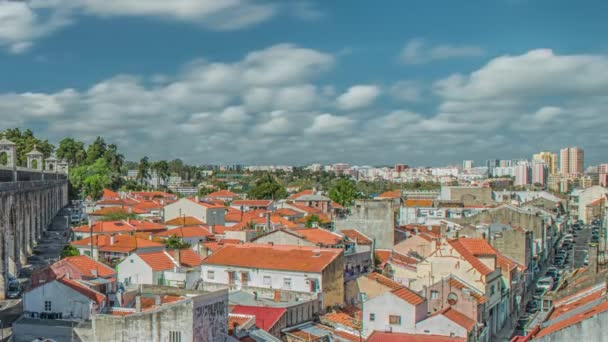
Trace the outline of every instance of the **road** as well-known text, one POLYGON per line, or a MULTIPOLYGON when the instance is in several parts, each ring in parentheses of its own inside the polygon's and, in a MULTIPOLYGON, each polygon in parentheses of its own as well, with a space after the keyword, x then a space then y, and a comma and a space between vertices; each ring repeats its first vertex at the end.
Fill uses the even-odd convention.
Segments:
POLYGON ((578 268, 584 267, 584 260, 588 252, 589 246, 588 244, 590 240, 591 236, 591 228, 588 226, 584 226, 583 230, 576 231, 577 236, 576 236, 574 245, 571 251, 569 251, 570 256, 568 265, 568 269, 572 270, 578 268))

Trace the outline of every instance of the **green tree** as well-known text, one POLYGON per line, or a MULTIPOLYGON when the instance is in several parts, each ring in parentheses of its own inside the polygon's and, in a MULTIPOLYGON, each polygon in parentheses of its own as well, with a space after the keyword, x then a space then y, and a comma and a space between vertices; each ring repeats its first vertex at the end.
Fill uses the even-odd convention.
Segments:
POLYGON ((83 142, 75 140, 71 138, 65 138, 60 141, 59 146, 56 151, 56 155, 58 159, 67 161, 71 166, 77 166, 83 163, 86 159, 86 151, 83 142))
POLYGON ((249 198, 256 199, 273 199, 275 200, 284 198, 288 195, 285 189, 270 173, 265 173, 259 178, 255 181, 255 185, 249 190, 248 194, 249 198))
POLYGON ((138 166, 138 170, 136 178, 140 183, 141 184, 143 184, 145 180, 149 179, 150 177, 150 165, 149 160, 147 156, 144 156, 140 161, 138 166))
POLYGON ((321 221, 320 217, 314 214, 313 214, 306 217, 305 227, 310 228, 321 225, 321 221))
POLYGON ((91 165, 83 165, 70 170, 69 179, 71 184, 75 190, 86 197, 90 197, 94 199, 100 198, 104 188, 108 187, 112 184, 112 180, 110 176, 111 171, 107 164, 106 160, 100 157, 96 162, 91 165))
POLYGON ((47 141, 49 140, 41 140, 35 137, 32 131, 28 129, 22 132, 17 128, 12 129, 8 129, 4 131, 6 138, 16 144, 17 165, 24 166, 27 164, 27 158, 26 154, 28 153, 36 147, 43 154, 43 158, 46 158, 50 156, 54 150, 54 146, 47 141))
POLYGON ((61 258, 64 258, 74 256, 79 256, 80 254, 77 248, 69 244, 65 245, 60 254, 61 258))
POLYGON ((358 197, 355 182, 347 178, 340 178, 333 187, 329 190, 329 198, 343 206, 349 206, 353 204, 354 200, 358 197))
POLYGON ((98 159, 104 157, 107 147, 105 140, 102 137, 98 136, 94 142, 88 146, 86 154, 86 163, 91 164, 95 163, 98 159))
POLYGON ((164 243, 167 249, 183 249, 190 248, 191 244, 182 240, 182 239, 174 235, 165 240, 164 243))
POLYGON ((118 211, 110 213, 109 213, 98 220, 101 221, 115 221, 131 219, 136 219, 140 218, 135 214, 124 211, 118 211))
POLYGON ((169 163, 164 160, 160 160, 162 161, 158 161, 151 164, 151 168, 157 175, 157 181, 156 188, 160 188, 160 183, 161 179, 165 184, 168 180, 170 175, 169 163))

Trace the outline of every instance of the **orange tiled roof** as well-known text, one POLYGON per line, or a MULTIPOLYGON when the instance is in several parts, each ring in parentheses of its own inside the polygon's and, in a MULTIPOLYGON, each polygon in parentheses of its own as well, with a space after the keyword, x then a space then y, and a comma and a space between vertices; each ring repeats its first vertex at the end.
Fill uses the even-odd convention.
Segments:
POLYGON ((361 329, 361 321, 343 312, 331 312, 320 317, 321 321, 327 324, 326 322, 330 322, 333 324, 338 324, 357 330, 361 329))
MULTIPOLYGON (((118 221, 98 221, 93 224, 92 228, 94 234, 105 234, 128 233, 133 232, 137 229, 127 222, 122 220, 118 221)), ((71 229, 75 232, 85 233, 89 233, 90 229, 88 225, 84 225, 71 229)))
POLYGON ((160 191, 142 191, 138 192, 131 192, 131 195, 135 197, 150 198, 150 199, 155 197, 162 198, 172 198, 176 197, 175 195, 160 191))
POLYGON ((432 207, 433 205, 433 200, 419 199, 406 199, 404 203, 405 208, 406 207, 432 207))
POLYGON ((448 242, 467 262, 481 274, 485 276, 486 275, 490 274, 493 270, 488 267, 470 252, 460 241, 465 238, 458 239, 452 240, 448 242))
POLYGON ((233 308, 232 313, 239 314, 252 315, 256 317, 256 325, 260 328, 266 331, 270 330, 277 324, 281 317, 288 311, 284 308, 264 307, 253 306, 237 305, 233 308))
POLYGON ((103 278, 113 276, 117 273, 113 269, 101 263, 94 260, 87 256, 82 255, 78 256, 67 257, 61 260, 68 263, 80 271, 83 276, 90 277, 101 277, 103 278))
POLYGON ((185 249, 180 250, 180 262, 183 266, 192 267, 200 266, 202 264, 203 258, 202 256, 193 250, 189 248, 185 249))
POLYGON ((167 229, 165 225, 148 221, 142 220, 129 220, 128 223, 135 227, 136 231, 139 232, 146 232, 163 231, 167 229))
POLYGON ((210 237, 213 236, 208 229, 202 226, 187 226, 185 227, 179 227, 164 231, 157 234, 155 236, 164 237, 169 237, 174 236, 182 238, 210 237))
POLYGON ((77 281, 64 277, 57 279, 57 281, 71 288, 89 298, 95 302, 100 305, 105 301, 106 297, 102 294, 84 285, 77 281))
POLYGON ((443 309, 432 315, 433 316, 438 315, 442 315, 464 328, 469 332, 475 328, 476 322, 472 319, 468 317, 464 314, 450 306, 443 309))
MULTIPOLYGON (((118 235, 114 236, 114 244, 111 243, 111 236, 107 235, 93 235, 93 245, 101 251, 127 253, 135 251, 140 248, 163 247, 164 244, 127 235, 118 235)), ((71 244, 77 246, 90 246, 92 238, 88 237, 80 240, 72 241, 71 244)))
POLYGON ((404 286, 400 286, 402 287, 392 290, 391 292, 398 297, 407 302, 415 306, 420 304, 424 302, 425 298, 419 295, 415 292, 404 286))
POLYGON ((495 255, 498 267, 501 267, 503 270, 510 271, 519 266, 524 267, 515 261, 505 256, 499 252, 484 239, 478 238, 460 238, 460 243, 474 255, 495 255))
MULTIPOLYGON (((286 228, 296 228, 300 227, 296 224, 278 215, 271 215, 270 220, 272 225, 277 226, 282 226, 286 228)), ((248 223, 252 223, 256 225, 266 225, 266 217, 252 217, 254 218, 247 219, 233 226, 234 230, 235 229, 241 230, 247 227, 248 223)))
POLYGON ((203 242, 203 246, 204 246, 213 252, 214 252, 228 245, 232 244, 234 244, 229 241, 223 241, 225 242, 219 241, 221 242, 212 241, 210 242, 203 242))
POLYGON ((388 250, 384 250, 376 249, 374 253, 375 258, 379 259, 381 266, 384 266, 389 259, 390 259, 392 252, 393 251, 388 250))
POLYGON ((153 272, 169 270, 177 267, 173 259, 169 256, 167 252, 163 251, 156 251, 158 252, 142 253, 137 254, 145 263, 149 265, 153 272))
POLYGON ((273 213, 275 214, 286 217, 294 217, 299 216, 302 214, 292 209, 286 208, 281 208, 277 210, 273 213))
POLYGON ((120 195, 118 193, 106 188, 107 189, 103 189, 102 197, 101 198, 105 200, 106 199, 120 199, 120 195))
POLYGON ((251 244, 227 245, 215 252, 204 260, 202 264, 230 266, 236 266, 248 268, 267 269, 282 270, 319 273, 335 260, 342 253, 342 249, 332 249, 311 247, 293 246, 276 246, 251 244))
POLYGON ((171 226, 183 226, 200 225, 205 223, 201 220, 195 217, 191 216, 186 216, 184 217, 177 217, 173 219, 166 221, 165 224, 171 226))
POLYGON ((234 314, 230 313, 228 316, 228 327, 229 331, 232 331, 235 326, 240 327, 241 327, 253 321, 255 321, 255 316, 251 315, 239 314, 234 314))
POLYGON ((236 198, 237 196, 238 195, 228 190, 220 190, 211 193, 205 196, 207 198, 236 198))
POLYGON ((480 294, 470 286, 465 284, 457 279, 451 276, 448 282, 450 286, 461 290, 466 288, 470 290, 470 294, 475 298, 478 303, 478 304, 482 304, 488 301, 488 298, 480 294))
POLYGON ((214 203, 202 201, 199 200, 197 203, 196 198, 189 198, 187 199, 193 202, 209 209, 221 209, 221 208, 225 209, 225 206, 223 205, 219 205, 214 203))
POLYGON ((601 298, 605 295, 605 288, 601 288, 596 291, 592 292, 585 296, 576 300, 563 304, 554 306, 554 308, 547 320, 552 320, 579 307, 601 298))
POLYGON ((319 228, 307 228, 303 229, 298 229, 293 231, 303 236, 307 240, 315 244, 320 245, 330 246, 339 244, 343 241, 343 237, 337 234, 331 232, 327 230, 319 228))
MULTIPOLYGON (((153 297, 146 297, 142 296, 141 299, 141 303, 142 311, 147 311, 152 310, 158 307, 156 304, 156 299, 153 297)), ((185 299, 186 299, 186 297, 171 295, 161 295, 161 305, 179 301, 185 299)))
POLYGON ((111 206, 109 207, 105 207, 95 211, 89 214, 89 215, 94 216, 105 216, 113 214, 126 214, 130 212, 126 209, 122 207, 116 206, 111 206))
POLYGON ((367 342, 466 342, 467 338, 444 336, 439 335, 419 334, 393 333, 378 331, 374 331, 367 340, 367 342))
POLYGON ((374 272, 367 275, 368 278, 377 282, 380 284, 385 286, 393 290, 395 290, 403 286, 403 285, 383 275, 374 272))
POLYGON ((318 215, 323 214, 322 210, 319 208, 307 206, 302 204, 291 203, 288 205, 297 210, 299 210, 308 214, 313 214, 318 215))
POLYGON ((575 314, 568 318, 557 322, 541 329, 534 337, 536 339, 550 334, 578 323, 589 318, 608 310, 608 301, 606 301, 592 308, 581 313, 575 314))
POLYGON ((376 198, 381 199, 390 199, 388 198, 394 199, 401 198, 402 195, 400 190, 396 190, 394 191, 388 191, 376 196, 376 198))
POLYGON ((148 213, 153 210, 159 210, 163 208, 163 205, 154 201, 143 201, 133 206, 133 212, 140 213, 148 213))
POLYGON ((304 190, 294 194, 293 193, 290 197, 289 195, 289 199, 296 199, 302 196, 309 195, 313 195, 314 193, 315 192, 311 189, 307 190, 304 190))
POLYGON ((351 240, 356 242, 357 244, 362 245, 370 245, 374 242, 373 241, 358 231, 353 229, 354 230, 343 230, 340 232, 351 240))
POLYGON ((231 206, 250 206, 261 207, 265 207, 269 206, 272 202, 272 200, 234 200, 231 204, 231 206))

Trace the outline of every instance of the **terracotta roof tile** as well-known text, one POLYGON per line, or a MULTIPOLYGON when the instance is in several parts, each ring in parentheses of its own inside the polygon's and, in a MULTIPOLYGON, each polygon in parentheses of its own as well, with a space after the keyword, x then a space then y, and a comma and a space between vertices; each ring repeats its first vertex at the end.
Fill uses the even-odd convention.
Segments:
POLYGON ((202 265, 203 257, 195 251, 189 248, 186 249, 184 249, 180 250, 180 264, 183 266, 190 267, 194 267, 202 265))
POLYGON ((272 202, 272 200, 234 200, 231 204, 231 206, 243 206, 266 207, 270 206, 272 202))
POLYGON ((140 257, 145 263, 149 265, 151 269, 155 272, 169 270, 177 267, 174 261, 167 252, 163 251, 157 251, 159 252, 141 253, 137 253, 138 257, 140 257))
POLYGON ((89 214, 91 216, 105 216, 113 214, 125 214, 129 213, 129 210, 125 208, 117 206, 108 206, 95 211, 89 214))
POLYGON ((342 253, 342 249, 332 249, 311 247, 291 246, 277 246, 250 244, 242 244, 234 245, 230 244, 223 247, 215 252, 204 260, 203 264, 213 265, 236 266, 247 268, 285 270, 294 271, 319 273, 335 260, 342 253))
POLYGON ((606 301, 590 309, 578 314, 573 315, 566 319, 557 322, 541 329, 534 337, 536 339, 550 334, 573 325, 596 315, 603 312, 608 311, 608 301, 606 301))
POLYGON ((251 306, 237 305, 232 309, 231 313, 238 314, 250 315, 255 316, 256 320, 256 326, 266 331, 271 330, 280 319, 287 311, 285 308, 261 307, 251 306))
POLYGON ((188 198, 188 200, 189 200, 200 205, 209 209, 221 209, 221 208, 225 209, 225 207, 226 206, 213 203, 203 201, 199 200, 198 203, 195 198, 188 198))
MULTIPOLYGON (((92 229, 94 234, 106 234, 129 233, 133 232, 137 229, 126 221, 98 221, 93 224, 92 229)), ((89 233, 90 229, 88 225, 84 225, 71 229, 75 232, 85 233, 89 233)))
POLYGON ((403 286, 403 285, 383 275, 374 272, 367 275, 367 279, 368 278, 377 282, 380 284, 385 286, 393 290, 399 289, 399 288, 403 286))
POLYGON ((292 209, 286 208, 281 208, 277 210, 273 213, 275 214, 286 217, 297 217, 302 215, 301 213, 296 211, 292 209))
POLYGON ((120 195, 116 192, 113 191, 109 189, 103 189, 102 196, 101 198, 104 199, 120 199, 120 195))
POLYGON ((78 256, 67 257, 61 260, 66 263, 68 263, 80 271, 83 276, 88 277, 103 277, 101 278, 110 277, 116 275, 116 272, 111 268, 101 263, 94 260, 87 256, 82 255, 78 256))
POLYGON ((376 249, 374 253, 375 258, 379 259, 380 263, 381 264, 377 266, 383 267, 387 263, 391 256, 392 252, 393 251, 387 250, 382 250, 376 249))
POLYGON ((402 287, 392 290, 393 294, 407 302, 413 305, 418 305, 424 302, 425 300, 426 299, 415 292, 404 286, 400 286, 402 287))
MULTIPOLYGON (((140 248, 160 247, 164 247, 164 244, 127 235, 118 235, 114 236, 114 243, 111 243, 111 236, 107 235, 93 235, 93 245, 101 251, 110 252, 114 252, 129 253, 135 251, 140 248)), ((88 237, 80 240, 72 241, 71 244, 75 246, 90 246, 92 238, 88 237)))
POLYGON ((331 312, 320 317, 321 322, 330 325, 334 326, 334 324, 338 324, 357 330, 361 329, 361 321, 343 312, 331 312))
POLYGON ((433 205, 433 200, 417 199, 406 199, 404 202, 404 206, 407 207, 432 207, 433 205))
POLYGON ((387 199, 391 198, 394 199, 401 198, 402 195, 400 190, 397 190, 393 191, 387 191, 375 197, 378 199, 387 199))
POLYGON ((456 310, 452 307, 448 307, 444 309, 433 314, 432 316, 438 315, 442 315, 464 328, 469 332, 473 330, 476 326, 476 322, 461 312, 456 310))
POLYGON ((356 242, 359 245, 370 245, 374 242, 373 241, 358 231, 353 229, 354 230, 343 230, 340 232, 351 240, 356 242))
POLYGON ((303 236, 307 240, 313 243, 318 245, 331 246, 339 244, 343 242, 344 238, 339 235, 324 229, 318 228, 308 228, 304 229, 297 229, 293 231, 303 236))
POLYGON ((139 232, 155 232, 167 230, 166 226, 162 224, 143 220, 129 220, 128 223, 135 227, 136 231, 139 232))
POLYGON ((311 189, 307 189, 309 190, 304 190, 294 194, 293 193, 290 197, 289 195, 289 199, 296 199, 302 196, 307 195, 313 195, 314 193, 315 192, 311 189))
POLYGON ((461 290, 466 288, 467 289, 468 289, 471 296, 475 298, 479 304, 482 304, 488 301, 488 298, 483 295, 479 294, 475 288, 464 283, 453 277, 450 277, 449 281, 448 282, 450 286, 461 290))
POLYGON ((366 342, 466 342, 466 338, 455 337, 435 335, 421 334, 392 333, 385 332, 375 331, 369 337, 366 342))
POLYGON ((459 254, 474 268, 481 274, 485 276, 489 274, 494 271, 488 267, 470 252, 470 251, 459 241, 465 239, 463 238, 449 241, 449 243, 456 251, 459 254))
POLYGON ((190 216, 185 216, 183 217, 177 217, 172 219, 165 222, 166 225, 171 226, 185 226, 200 225, 205 223, 200 219, 196 217, 190 216))
MULTIPOLYGON (((158 308, 156 304, 156 298, 154 297, 142 296, 141 299, 141 303, 142 311, 147 311, 152 310, 158 308)), ((161 295, 161 305, 176 302, 181 300, 186 299, 186 297, 171 295, 161 295)))
POLYGON ((199 237, 204 238, 212 237, 213 236, 208 229, 202 226, 187 226, 183 227, 178 227, 171 229, 155 234, 156 236, 163 237, 167 237, 176 236, 182 238, 195 238, 199 237))
POLYGON ((205 196, 207 198, 230 198, 232 199, 237 197, 237 194, 234 193, 228 190, 221 190, 213 192, 205 196))

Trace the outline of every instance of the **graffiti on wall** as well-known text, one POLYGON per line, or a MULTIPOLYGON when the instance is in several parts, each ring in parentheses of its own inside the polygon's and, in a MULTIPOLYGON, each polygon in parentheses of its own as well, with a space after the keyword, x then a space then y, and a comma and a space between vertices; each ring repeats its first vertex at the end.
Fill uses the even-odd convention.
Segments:
POLYGON ((198 297, 194 299, 194 308, 193 337, 195 342, 222 342, 227 340, 228 336, 228 290, 220 291, 198 297))

